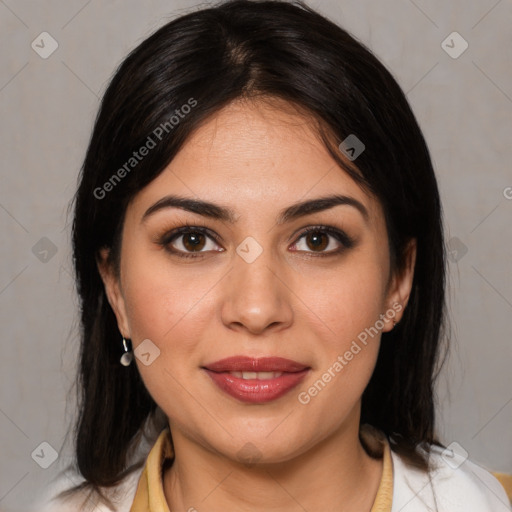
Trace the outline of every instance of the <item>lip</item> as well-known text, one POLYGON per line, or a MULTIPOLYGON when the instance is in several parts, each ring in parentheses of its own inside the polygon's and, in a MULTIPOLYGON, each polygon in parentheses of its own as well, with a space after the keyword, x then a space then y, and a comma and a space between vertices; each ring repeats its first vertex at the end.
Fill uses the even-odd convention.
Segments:
POLYGON ((254 358, 246 356, 233 356, 205 365, 204 368, 216 372, 244 371, 261 372, 267 371, 298 372, 308 368, 308 366, 298 362, 289 359, 278 357, 268 357, 254 358))
POLYGON ((310 368, 303 364, 292 360, 278 357, 251 358, 244 356, 235 356, 211 363, 202 368, 217 386, 221 390, 234 398, 247 403, 265 403, 279 398, 295 388, 305 377, 309 372, 310 368), (244 379, 228 373, 233 371, 256 372, 283 372, 280 376, 269 379, 244 379))

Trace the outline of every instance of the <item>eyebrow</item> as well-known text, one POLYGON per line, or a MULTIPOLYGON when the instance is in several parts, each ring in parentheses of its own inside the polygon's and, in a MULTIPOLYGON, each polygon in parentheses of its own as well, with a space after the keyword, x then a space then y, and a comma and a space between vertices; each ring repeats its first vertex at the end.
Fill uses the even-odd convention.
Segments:
MULTIPOLYGON (((206 201, 189 198, 175 195, 167 195, 148 208, 142 217, 141 222, 145 221, 156 212, 168 208, 178 208, 210 218, 231 223, 237 223, 236 215, 234 211, 227 207, 206 201)), ((277 224, 283 224, 304 216, 309 215, 341 205, 347 205, 356 208, 361 214, 367 223, 369 219, 369 213, 365 206, 359 201, 351 196, 341 195, 331 195, 293 204, 280 211, 277 220, 277 224)))

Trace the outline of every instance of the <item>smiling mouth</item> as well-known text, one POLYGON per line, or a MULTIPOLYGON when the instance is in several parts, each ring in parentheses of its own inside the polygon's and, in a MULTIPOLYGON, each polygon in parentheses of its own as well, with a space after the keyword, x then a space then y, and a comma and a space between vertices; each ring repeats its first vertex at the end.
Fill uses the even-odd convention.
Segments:
POLYGON ((308 374, 311 368, 301 363, 287 359, 278 357, 252 358, 244 356, 234 356, 207 365, 201 368, 211 379, 218 389, 239 401, 256 404, 269 402, 277 399, 285 395, 298 385, 308 374))

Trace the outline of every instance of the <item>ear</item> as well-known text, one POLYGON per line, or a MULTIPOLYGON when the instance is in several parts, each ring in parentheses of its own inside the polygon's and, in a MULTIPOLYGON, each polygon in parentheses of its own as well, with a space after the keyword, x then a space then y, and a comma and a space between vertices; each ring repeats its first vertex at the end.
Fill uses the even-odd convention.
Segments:
POLYGON ((115 273, 113 266, 108 258, 110 252, 108 248, 101 248, 97 260, 97 266, 102 280, 109 303, 113 310, 117 320, 118 328, 123 337, 127 338, 131 337, 125 303, 119 280, 115 273))
POLYGON ((404 268, 394 274, 388 289, 386 300, 387 310, 395 312, 395 317, 387 316, 383 330, 384 333, 393 329, 393 320, 397 323, 401 320, 408 302, 412 287, 417 250, 417 240, 414 238, 409 240, 405 250, 404 268))

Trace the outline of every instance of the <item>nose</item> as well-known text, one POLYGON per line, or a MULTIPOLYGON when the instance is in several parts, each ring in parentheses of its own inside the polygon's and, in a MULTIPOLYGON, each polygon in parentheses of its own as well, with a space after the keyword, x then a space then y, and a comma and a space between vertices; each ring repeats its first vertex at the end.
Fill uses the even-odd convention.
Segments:
POLYGON ((284 265, 280 265, 277 258, 273 257, 271 250, 264 250, 254 261, 249 262, 237 254, 234 258, 233 267, 224 281, 222 316, 223 323, 229 328, 240 331, 246 331, 252 334, 260 334, 268 330, 275 332, 289 327, 293 320, 293 311, 291 305, 292 291, 287 281, 287 273, 284 265))

